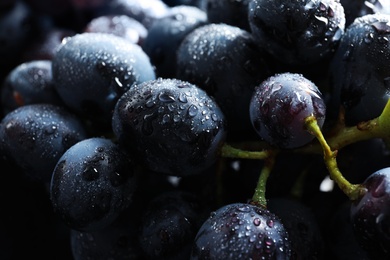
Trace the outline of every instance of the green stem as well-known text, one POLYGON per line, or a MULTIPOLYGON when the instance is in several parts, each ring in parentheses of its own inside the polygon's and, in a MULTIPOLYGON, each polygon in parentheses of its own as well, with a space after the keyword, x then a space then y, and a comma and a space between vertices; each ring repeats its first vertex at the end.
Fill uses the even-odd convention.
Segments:
MULTIPOLYGON (((344 124, 336 133, 331 136, 327 138, 328 145, 334 150, 339 150, 350 144, 374 138, 381 138, 387 141, 390 137, 390 98, 380 116, 371 120, 366 121, 360 123, 355 126, 347 127, 346 128, 344 124)), ((298 151, 308 153, 317 153, 322 151, 321 146, 320 148, 316 142, 314 144, 306 146, 301 149, 298 149, 298 151)))
POLYGON ((308 117, 305 122, 308 130, 316 137, 320 144, 322 148, 324 155, 324 161, 328 169, 331 179, 335 181, 339 187, 349 198, 349 199, 354 200, 360 197, 366 190, 359 184, 352 184, 347 180, 343 176, 338 167, 336 158, 337 156, 337 150, 332 151, 332 150, 325 139, 315 117, 308 117))
POLYGON ((265 165, 263 167, 259 176, 258 182, 253 196, 251 202, 253 204, 262 207, 267 208, 266 191, 266 186, 268 178, 273 168, 275 161, 275 154, 270 154, 265 161, 265 165))
POLYGON ((222 145, 222 149, 221 153, 222 157, 232 158, 251 159, 266 159, 269 155, 269 151, 266 150, 262 151, 250 151, 244 150, 237 148, 235 148, 227 144, 222 145))

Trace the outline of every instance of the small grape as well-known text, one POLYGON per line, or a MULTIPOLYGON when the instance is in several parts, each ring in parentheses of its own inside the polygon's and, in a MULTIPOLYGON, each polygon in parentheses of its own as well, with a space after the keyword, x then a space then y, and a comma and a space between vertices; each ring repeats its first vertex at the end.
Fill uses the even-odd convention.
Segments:
POLYGON ((282 148, 294 148, 302 146, 314 139, 314 135, 310 134, 305 127, 305 119, 310 116, 314 116, 321 128, 325 121, 325 114, 326 106, 321 93, 315 84, 300 74, 290 73, 282 73, 268 78, 255 88, 250 104, 250 116, 253 126, 261 138, 273 145, 282 148))

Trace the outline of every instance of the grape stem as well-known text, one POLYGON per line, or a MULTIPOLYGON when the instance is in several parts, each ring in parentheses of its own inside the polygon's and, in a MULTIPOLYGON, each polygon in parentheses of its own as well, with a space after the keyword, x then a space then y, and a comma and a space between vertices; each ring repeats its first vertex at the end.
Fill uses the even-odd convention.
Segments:
POLYGON ((275 161, 276 153, 270 152, 268 152, 268 156, 265 160, 265 164, 261 170, 255 191, 251 200, 251 204, 253 204, 260 207, 267 208, 266 191, 266 186, 268 178, 273 168, 275 161))
POLYGON ((235 148, 230 145, 226 144, 225 143, 222 147, 221 152, 221 156, 223 157, 232 158, 251 159, 265 159, 269 157, 270 150, 256 151, 251 151, 243 150, 239 148, 235 148))
POLYGON ((340 189, 348 196, 350 200, 355 200, 359 198, 364 194, 366 190, 362 185, 358 184, 352 184, 347 180, 343 176, 338 167, 336 158, 338 150, 332 150, 325 139, 320 128, 316 119, 314 116, 306 117, 305 123, 308 130, 310 132, 316 137, 320 144, 322 148, 324 155, 324 161, 327 167, 330 176, 332 180, 336 182, 340 189))
MULTIPOLYGON (((310 153, 323 153, 325 163, 329 172, 331 179, 335 181, 341 190, 348 196, 350 200, 355 200, 361 197, 367 190, 360 184, 352 184, 344 178, 338 167, 336 158, 338 150, 350 144, 374 138, 381 138, 390 144, 390 98, 380 116, 371 120, 359 123, 356 126, 346 127, 342 118, 340 119, 335 132, 326 140, 321 130, 315 117, 311 116, 305 119, 306 128, 317 138, 318 143, 313 142, 301 148, 295 150, 295 152, 310 153)), ((221 156, 229 158, 254 159, 265 159, 265 165, 261 171, 256 189, 252 199, 252 203, 266 207, 266 201, 265 194, 266 182, 271 171, 275 160, 275 155, 279 152, 275 149, 263 149, 259 151, 245 150, 227 144, 223 144, 221 151, 221 156)), ((242 145, 261 148, 262 144, 252 142, 249 144, 242 145)))

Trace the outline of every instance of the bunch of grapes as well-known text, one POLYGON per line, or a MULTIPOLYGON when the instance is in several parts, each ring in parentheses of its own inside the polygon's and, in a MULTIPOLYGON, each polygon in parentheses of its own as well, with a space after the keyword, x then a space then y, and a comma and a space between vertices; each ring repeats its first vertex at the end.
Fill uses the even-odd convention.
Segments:
POLYGON ((0 259, 20 259, 26 252, 41 259, 170 259, 174 260, 189 259, 388 259, 390 254, 390 4, 384 0, 92 0, 7 0, 0 3, 0 165, 2 169, 0 196, 3 207, 0 224, 0 259))

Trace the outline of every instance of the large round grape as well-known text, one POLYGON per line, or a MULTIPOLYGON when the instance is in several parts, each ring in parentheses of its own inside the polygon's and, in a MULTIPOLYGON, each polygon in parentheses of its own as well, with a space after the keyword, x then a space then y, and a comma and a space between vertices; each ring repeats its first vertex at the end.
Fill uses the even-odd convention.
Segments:
MULTIPOLYGON (((390 96, 389 90, 390 82, 390 44, 389 40, 390 34, 390 15, 381 13, 367 15, 357 18, 347 29, 341 40, 331 64, 330 64, 331 104, 337 112, 341 106, 345 114, 345 122, 347 126, 352 126, 364 121, 370 120, 380 115, 390 96)), ((334 116, 339 115, 336 112, 334 116)))
POLYGON ((113 131, 120 143, 124 145, 149 169, 171 175, 182 176, 198 173, 212 165, 216 160, 220 147, 226 138, 225 123, 224 115, 215 101, 197 86, 181 80, 160 78, 134 86, 119 99, 114 111, 112 123, 113 131))
POLYGON ((210 216, 203 224, 196 235, 190 259, 219 259, 223 260, 228 259, 273 259, 284 260, 291 259, 291 247, 287 232, 278 217, 264 208, 258 207, 254 205, 242 203, 235 203, 224 206, 213 212, 210 216))
POLYGON ((351 205, 351 220, 356 237, 361 245, 373 259, 388 259, 390 256, 390 166, 377 171, 370 175, 361 185, 366 188, 365 194, 360 198, 354 201, 351 205))
POLYGON ((255 129, 261 138, 273 145, 280 148, 296 148, 305 145, 314 139, 314 135, 310 134, 305 127, 305 119, 310 116, 314 116, 321 128, 325 120, 326 105, 321 93, 315 84, 300 74, 290 73, 281 73, 268 78, 255 88, 250 104, 250 115, 251 121, 255 129))
POLYGON ((331 55, 336 48, 344 32, 345 26, 345 18, 344 9, 339 1, 329 0, 314 0, 296 1, 274 0, 254 0, 249 2, 248 17, 251 30, 259 45, 266 49, 271 55, 281 63, 293 65, 305 65, 323 60, 331 55))
POLYGON ((80 141, 88 137, 83 123, 73 114, 62 107, 50 104, 29 104, 17 108, 8 113, 2 120, 0 124, 0 148, 7 158, 20 167, 28 178, 37 181, 46 183, 50 182, 53 170, 58 160, 68 148, 80 141))
POLYGON ((136 176, 133 162, 126 152, 109 139, 98 137, 83 140, 75 144, 67 150, 59 160, 53 172, 52 179, 50 185, 50 197, 54 210, 70 228, 81 231, 95 231, 103 229, 109 225, 130 205, 136 186, 136 176))
POLYGON ((121 37, 110 34, 102 33, 82 33, 65 39, 52 59, 52 71, 55 87, 64 103, 73 110, 84 117, 94 122, 110 125, 112 115, 112 111, 119 97, 133 85, 149 80, 155 79, 154 69, 150 62, 149 58, 141 47, 121 37))

